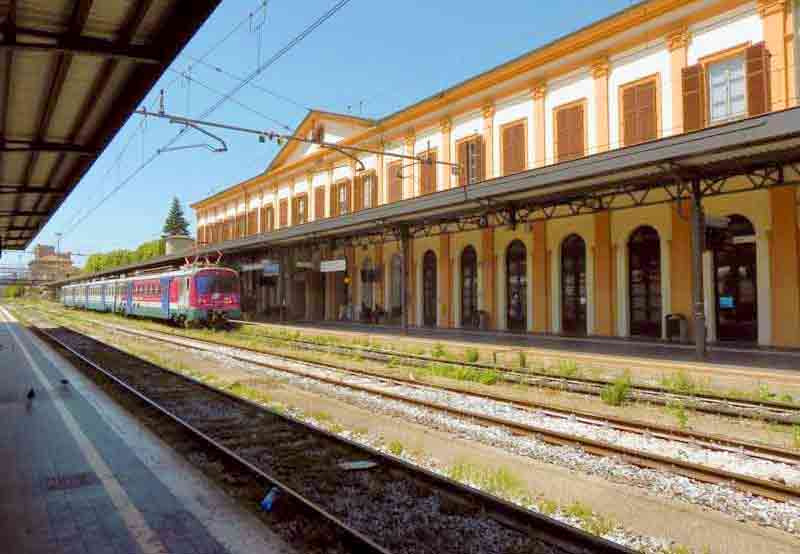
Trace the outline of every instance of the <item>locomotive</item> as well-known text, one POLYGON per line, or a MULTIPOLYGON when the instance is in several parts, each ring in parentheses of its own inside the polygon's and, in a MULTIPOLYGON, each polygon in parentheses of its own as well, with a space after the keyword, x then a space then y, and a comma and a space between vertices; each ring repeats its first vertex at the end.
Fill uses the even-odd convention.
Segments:
POLYGON ((163 320, 186 327, 204 325, 219 325, 229 320, 241 318, 241 311, 238 273, 231 269, 216 266, 190 265, 177 270, 160 272, 73 284, 62 287, 60 299, 63 306, 163 320))

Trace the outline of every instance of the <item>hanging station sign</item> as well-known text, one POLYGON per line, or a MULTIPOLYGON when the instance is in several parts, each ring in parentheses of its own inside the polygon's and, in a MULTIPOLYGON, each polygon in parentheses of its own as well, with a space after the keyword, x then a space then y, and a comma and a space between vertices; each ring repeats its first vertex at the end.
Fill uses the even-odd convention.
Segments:
POLYGON ((297 261, 295 265, 297 269, 313 269, 315 264, 311 261, 297 261))
POLYGON ((255 271, 261 270, 263 266, 263 263, 251 263, 247 264, 242 264, 240 269, 242 272, 255 271))
POLYGON ((268 276, 276 276, 280 274, 280 263, 274 261, 268 260, 263 261, 263 275, 268 276))
POLYGON ((346 271, 346 258, 341 258, 343 259, 326 260, 320 261, 320 272, 325 273, 338 272, 342 272, 346 271))

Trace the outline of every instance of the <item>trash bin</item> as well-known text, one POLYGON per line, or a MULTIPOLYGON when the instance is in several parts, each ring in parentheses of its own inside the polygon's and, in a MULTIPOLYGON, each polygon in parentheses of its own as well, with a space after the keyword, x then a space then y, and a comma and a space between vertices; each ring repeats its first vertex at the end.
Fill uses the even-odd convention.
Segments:
POLYGON ((674 337, 678 339, 680 343, 688 343, 688 323, 686 317, 681 314, 676 314, 674 313, 665 315, 666 333, 667 341, 673 341, 674 337))

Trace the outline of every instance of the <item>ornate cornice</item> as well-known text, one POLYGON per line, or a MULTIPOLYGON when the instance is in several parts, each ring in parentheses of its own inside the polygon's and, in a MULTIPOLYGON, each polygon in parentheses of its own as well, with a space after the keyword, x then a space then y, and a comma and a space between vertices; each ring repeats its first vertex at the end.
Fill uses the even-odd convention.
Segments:
POLYGON ((494 117, 495 111, 495 106, 493 102, 485 103, 482 108, 482 112, 484 119, 489 119, 494 117))
POLYGON ((689 31, 686 27, 682 27, 675 30, 668 34, 666 38, 668 49, 671 52, 678 49, 686 47, 688 44, 690 37, 689 31))
POLYGON ((607 57, 602 57, 597 59, 590 64, 590 71, 593 78, 598 79, 608 77, 610 65, 607 57))
POLYGON ((759 15, 763 18, 776 13, 785 13, 787 4, 786 0, 758 0, 758 7, 759 15))
POLYGON ((440 122, 441 133, 449 133, 452 129, 452 120, 448 117, 449 118, 443 118, 440 122))
POLYGON ((542 81, 538 81, 532 84, 532 95, 534 100, 539 100, 544 98, 546 94, 547 90, 547 86, 546 82, 542 81))

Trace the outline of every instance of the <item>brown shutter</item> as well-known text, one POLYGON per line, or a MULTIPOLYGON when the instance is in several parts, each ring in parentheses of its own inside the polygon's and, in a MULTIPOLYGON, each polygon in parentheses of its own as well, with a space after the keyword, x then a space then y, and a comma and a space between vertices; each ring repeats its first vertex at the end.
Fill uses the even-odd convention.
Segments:
POLYGON ((399 176, 402 164, 401 162, 394 162, 387 165, 388 185, 388 203, 397 202, 402 200, 402 180, 399 176))
POLYGON ((638 120, 638 142, 653 140, 657 138, 657 94, 656 83, 653 79, 636 87, 638 120))
POLYGON ((746 77, 748 116, 755 116, 763 114, 769 111, 771 106, 770 69, 770 54, 764 42, 760 42, 749 47, 746 51, 746 77))
POLYGON ((458 144, 457 148, 458 180, 459 186, 464 186, 467 184, 468 174, 468 147, 469 141, 465 140, 458 144))
POLYGON ((329 188, 330 212, 330 216, 334 217, 338 215, 338 197, 337 193, 338 185, 333 183, 329 188))
POLYGON ((325 216, 325 186, 321 186, 314 189, 315 201, 315 219, 323 219, 325 216))
POLYGON ((372 203, 370 207, 377 207, 379 204, 379 185, 377 172, 372 174, 371 183, 372 190, 371 193, 371 201, 372 203))
POLYGON ((436 170, 437 166, 436 163, 437 155, 435 151, 430 151, 424 155, 425 162, 420 163, 421 171, 421 178, 420 194, 429 194, 436 191, 436 170))
POLYGON ((364 205, 363 200, 364 197, 363 192, 363 183, 364 179, 363 175, 355 177, 353 183, 354 183, 353 188, 354 199, 353 206, 354 211, 358 211, 363 209, 364 205))
POLYGON ((258 214, 257 209, 253 209, 248 213, 247 234, 252 235, 258 232, 257 226, 258 220, 257 222, 258 214))
POLYGON ((283 228, 288 226, 288 199, 283 199, 279 201, 279 227, 283 228))
POLYGON ((525 137, 525 132, 524 123, 521 122, 505 127, 502 132, 502 137, 503 153, 502 151, 503 174, 507 175, 524 171, 526 163, 525 148, 524 149, 525 137))
POLYGON ((342 185, 345 191, 343 205, 346 209, 347 213, 351 213, 353 210, 352 185, 352 181, 347 179, 342 185))
POLYGON ((557 161, 560 162, 568 159, 568 153, 570 149, 569 138, 570 140, 570 133, 568 128, 569 124, 569 109, 561 109, 556 111, 556 153, 557 161))
POLYGON ((585 117, 583 105, 573 107, 574 123, 572 128, 573 138, 572 159, 583 156, 585 153, 585 145, 584 141, 585 133, 585 117))
POLYGON ((704 71, 701 64, 697 64, 682 69, 684 128, 685 133, 703 128, 705 108, 704 103, 704 71))
POLYGON ((638 111, 636 87, 629 87, 624 89, 622 101, 623 105, 623 118, 622 122, 623 128, 623 146, 629 146, 638 143, 637 121, 638 111))
POLYGON ((474 139, 475 147, 475 159, 474 163, 475 171, 475 175, 474 182, 482 182, 484 179, 485 170, 484 155, 485 143, 481 134, 474 139))

